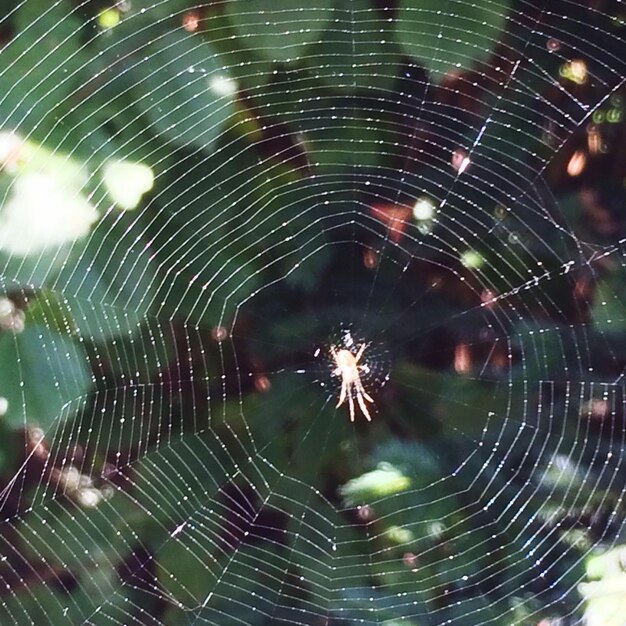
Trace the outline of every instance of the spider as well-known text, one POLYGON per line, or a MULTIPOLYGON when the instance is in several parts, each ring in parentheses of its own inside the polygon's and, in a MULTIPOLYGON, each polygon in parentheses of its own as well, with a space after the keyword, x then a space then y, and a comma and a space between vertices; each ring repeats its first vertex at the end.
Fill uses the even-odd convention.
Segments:
POLYGON ((371 422, 371 417, 365 403, 365 399, 372 404, 373 399, 367 394, 360 380, 360 371, 368 371, 367 366, 359 365, 359 362, 368 344, 361 344, 355 356, 349 349, 343 349, 337 350, 336 346, 331 346, 331 354, 334 360, 336 367, 333 371, 333 375, 342 377, 342 384, 337 407, 344 403, 347 397, 349 406, 351 423, 355 421, 354 401, 352 392, 354 387, 357 401, 366 419, 371 422))

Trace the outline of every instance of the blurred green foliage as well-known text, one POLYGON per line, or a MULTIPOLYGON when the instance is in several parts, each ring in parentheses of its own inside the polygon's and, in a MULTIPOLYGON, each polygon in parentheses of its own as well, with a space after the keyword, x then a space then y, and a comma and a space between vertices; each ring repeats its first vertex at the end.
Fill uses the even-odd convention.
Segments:
POLYGON ((527 2, 320 0, 312 3, 229 0, 200 3, 189 0, 86 2, 25 0, 0 7, 0 468, 2 495, 0 623, 12 624, 441 624, 570 624, 585 615, 590 624, 618 625, 623 587, 622 543, 625 316, 623 106, 626 50, 620 16, 605 2, 599 10, 557 1, 548 13, 527 2), (329 346, 355 351, 366 343, 360 376, 374 399, 371 423, 335 407, 340 388, 329 346), (609 102, 612 113, 588 120, 587 113, 609 102))

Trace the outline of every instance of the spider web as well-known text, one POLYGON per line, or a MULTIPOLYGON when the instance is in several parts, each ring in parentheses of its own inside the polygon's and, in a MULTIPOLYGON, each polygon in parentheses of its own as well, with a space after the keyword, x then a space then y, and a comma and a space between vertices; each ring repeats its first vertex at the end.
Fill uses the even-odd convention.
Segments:
POLYGON ((0 620, 1 624, 431 624, 623 624, 623 567, 619 558, 624 516, 624 209, 623 111, 626 8, 622 2, 398 0, 210 2, 126 0, 116 3, 25 0, 0 9, 0 156, 3 205, 0 211, 0 394, 3 413, 0 620), (365 343, 359 376, 372 400, 368 423, 355 400, 356 422, 338 402, 341 384, 330 348, 356 351, 365 343))

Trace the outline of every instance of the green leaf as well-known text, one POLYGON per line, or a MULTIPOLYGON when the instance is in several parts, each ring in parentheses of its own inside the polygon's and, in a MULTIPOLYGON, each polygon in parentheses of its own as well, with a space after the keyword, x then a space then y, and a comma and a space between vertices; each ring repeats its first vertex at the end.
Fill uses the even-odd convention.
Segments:
POLYGON ((626 310, 624 304, 626 297, 626 280, 624 276, 624 272, 615 272, 607 278, 599 282, 596 289, 591 310, 591 315, 594 327, 597 331, 604 332, 622 332, 626 327, 626 310))
POLYGON ((16 626, 32 626, 32 624, 58 624, 67 623, 68 615, 67 607, 72 604, 51 586, 42 584, 29 588, 24 588, 15 593, 8 594, 0 604, 0 623, 16 626))
POLYGON ((168 324, 146 319, 136 332, 113 338, 106 343, 106 351, 100 356, 109 372, 126 380, 127 384, 146 385, 157 378, 161 379, 169 364, 177 361, 181 356, 176 351, 174 329, 168 324))
POLYGON ((268 262, 259 255, 266 248, 260 224, 283 216, 273 214, 267 207, 268 200, 263 195, 264 188, 275 182, 267 169, 261 167, 252 147, 241 142, 232 142, 224 148, 220 147, 210 158, 202 162, 202 175, 198 176, 197 165, 182 163, 168 174, 163 191, 157 198, 161 211, 151 225, 151 235, 162 277, 159 298, 162 314, 195 321, 201 320, 206 325, 222 324, 231 316, 236 305, 259 286, 260 264, 268 262), (253 219, 263 208, 267 217, 253 219))
POLYGON ((2 4, 0 8, 0 26, 6 27, 7 25, 5 21, 12 13, 15 9, 19 3, 18 0, 5 0, 2 4))
POLYGON ((0 74, 0 117, 3 129, 16 130, 27 136, 31 134, 39 140, 45 140, 50 145, 62 150, 75 150, 87 136, 83 152, 87 154, 93 154, 93 146, 102 146, 106 140, 106 135, 97 129, 100 122, 86 116, 82 107, 82 101, 86 93, 83 88, 93 76, 89 68, 91 60, 81 42, 82 23, 69 2, 62 0, 58 2, 42 3, 37 0, 28 0, 20 5, 15 17, 16 34, 2 50, 2 70, 0 74))
POLYGON ((335 174, 339 171, 362 169, 378 166, 386 166, 399 154, 398 139, 398 128, 390 114, 381 110, 375 110, 375 105, 368 106, 367 112, 358 108, 355 103, 347 98, 318 98, 314 105, 309 106, 300 123, 306 149, 313 168, 323 177, 335 174))
POLYGON ((28 586, 21 585, 7 594, 0 605, 0 623, 15 626, 31 626, 35 624, 79 624, 88 623, 93 626, 107 626, 113 623, 124 623, 130 626, 148 626, 154 622, 134 620, 129 614, 128 606, 141 610, 136 603, 131 606, 133 599, 129 597, 131 590, 122 584, 114 563, 104 557, 96 563, 92 570, 79 577, 77 588, 70 593, 66 592, 63 584, 59 584, 58 573, 53 574, 38 563, 40 576, 35 583, 28 586), (49 575, 51 580, 42 581, 44 575, 49 575), (41 575, 41 568, 46 574, 41 575))
POLYGON ((27 323, 25 331, 15 334, 7 331, 0 334, 0 395, 8 400, 7 414, 2 418, 13 426, 36 425, 46 430, 53 426, 58 419, 64 420, 76 413, 83 404, 92 382, 85 353, 82 347, 70 338, 54 332, 43 326, 31 325, 27 323))
POLYGON ((81 336, 97 341, 135 332, 150 310, 155 288, 155 269, 150 257, 152 253, 148 241, 142 236, 143 228, 140 217, 131 213, 119 213, 115 212, 103 219, 94 231, 86 245, 74 249, 68 262, 55 283, 55 287, 66 295, 66 306, 72 313, 76 329, 81 336))
POLYGON ((395 379, 406 388, 407 414, 412 416, 413 423, 422 429, 446 430, 451 433, 479 437, 489 419, 500 420, 510 414, 515 415, 523 409, 524 394, 522 385, 512 385, 492 381, 468 378, 447 372, 437 372, 400 362, 394 369, 395 379), (414 407, 419 407, 417 413, 414 407))
MULTIPOLYGON (((106 560, 116 564, 133 549, 135 526, 143 521, 143 514, 127 496, 120 492, 106 495, 98 488, 99 500, 97 504, 81 506, 67 499, 50 500, 51 493, 41 490, 36 493, 33 504, 18 527, 24 544, 22 557, 31 560, 40 560, 55 569, 61 567, 73 571, 95 567, 99 561, 106 560)), ((88 477, 79 473, 78 469, 68 466, 64 471, 64 483, 66 494, 72 494, 73 499, 81 502, 81 492, 95 487, 83 485, 84 479, 88 477), (77 476, 68 477, 71 471, 77 476)))
MULTIPOLYGON (((56 582, 68 571, 76 578, 76 588, 60 597, 63 619, 43 620, 37 623, 83 623, 85 619, 94 624, 104 624, 112 621, 92 621, 93 613, 119 616, 120 606, 128 608, 127 599, 128 588, 123 586, 119 573, 121 565, 136 547, 138 535, 143 535, 148 521, 147 513, 142 510, 123 492, 114 492, 109 485, 96 485, 89 476, 81 474, 77 468, 67 465, 63 471, 65 494, 70 497, 51 500, 49 488, 37 488, 33 503, 16 527, 20 541, 14 548, 11 558, 17 561, 16 566, 28 570, 36 568, 42 580, 56 582), (86 492, 97 493, 97 499, 85 498, 86 492)), ((35 586, 35 597, 46 597, 48 586, 35 586)), ((52 615, 57 615, 54 598, 50 598, 52 615)), ((128 624, 128 618, 127 613, 123 620, 128 624)))
MULTIPOLYGON (((157 556, 159 580, 169 595, 187 609, 199 609, 197 614, 200 621, 207 623, 222 624, 230 623, 267 624, 267 616, 283 611, 290 613, 291 619, 277 619, 277 623, 297 623, 304 613, 289 577, 289 558, 283 553, 282 546, 274 542, 260 540, 261 529, 252 528, 249 538, 239 544, 231 554, 215 549, 223 555, 217 559, 208 551, 214 545, 192 528, 185 537, 185 531, 179 536, 184 539, 168 541, 157 556), (199 544, 198 538, 205 540, 199 544)), ((220 527, 209 517, 204 523, 212 527, 220 527)))
POLYGON ((332 0, 316 0, 314 6, 304 5, 298 0, 281 0, 280 4, 272 0, 256 0, 253 5, 247 0, 229 0, 227 10, 241 39, 241 43, 260 56, 276 62, 290 62, 303 56, 307 45, 317 40, 332 16, 332 0))
POLYGON ((189 146, 202 149, 209 149, 222 132, 222 128, 232 115, 236 83, 222 66, 210 44, 203 41, 200 37, 188 34, 181 29, 165 33, 144 49, 141 62, 137 59, 132 70, 135 81, 138 106, 145 114, 155 131, 168 141, 180 146, 189 146))
POLYGON ((381 19, 381 14, 374 8, 372 0, 352 0, 347 4, 338 3, 333 12, 333 18, 319 40, 307 51, 306 62, 316 76, 332 87, 352 90, 374 88, 382 90, 391 88, 395 78, 400 57, 400 51, 394 39, 391 22, 381 19))
POLYGON ((449 71, 470 69, 477 63, 488 59, 503 30, 511 0, 489 0, 478 2, 467 2, 463 0, 451 0, 444 4, 439 0, 400 0, 395 26, 397 39, 408 54, 420 62, 439 80, 449 71))
POLYGON ((214 587, 219 576, 219 571, 215 571, 215 566, 208 567, 215 559, 207 552, 206 548, 211 546, 210 542, 200 542, 201 550, 191 536, 186 542, 183 534, 182 539, 174 538, 166 542, 160 550, 157 557, 158 563, 158 570, 160 581, 167 593, 185 606, 196 606, 202 603, 214 587), (205 548, 204 543, 208 544, 205 548))
POLYGON ((233 481, 233 476, 238 473, 237 459, 231 458, 231 452, 224 449, 223 444, 211 431, 206 431, 199 435, 189 435, 182 439, 173 439, 170 444, 159 448, 137 461, 134 472, 137 503, 146 510, 151 511, 151 521, 168 528, 170 532, 182 523, 190 521, 212 503, 216 503, 219 497, 219 491, 233 481), (162 467, 167 467, 172 473, 177 475, 184 492, 177 490, 163 490, 160 482, 154 478, 159 475, 162 467))

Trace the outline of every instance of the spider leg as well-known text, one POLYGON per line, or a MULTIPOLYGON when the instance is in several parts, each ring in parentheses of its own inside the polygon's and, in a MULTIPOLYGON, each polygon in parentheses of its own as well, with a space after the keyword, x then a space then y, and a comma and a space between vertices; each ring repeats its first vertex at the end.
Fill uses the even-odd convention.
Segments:
POLYGON ((355 357, 356 362, 358 363, 363 353, 367 346, 368 345, 364 343, 363 345, 362 343, 355 357))
POLYGON ((373 403, 373 399, 368 395, 359 378, 356 382, 357 392, 362 396, 368 401, 372 403, 373 403))
POLYGON ((346 398, 347 386, 345 382, 342 382, 342 384, 339 399, 336 408, 340 406, 345 400, 346 398))
POLYGON ((350 413, 350 417, 351 423, 355 421, 354 400, 353 401, 352 393, 351 392, 347 394, 348 396, 349 405, 350 413))
POLYGON ((364 401, 362 393, 358 390, 357 391, 356 396, 360 407, 364 415, 368 421, 371 421, 371 417, 369 413, 368 409, 364 401))

